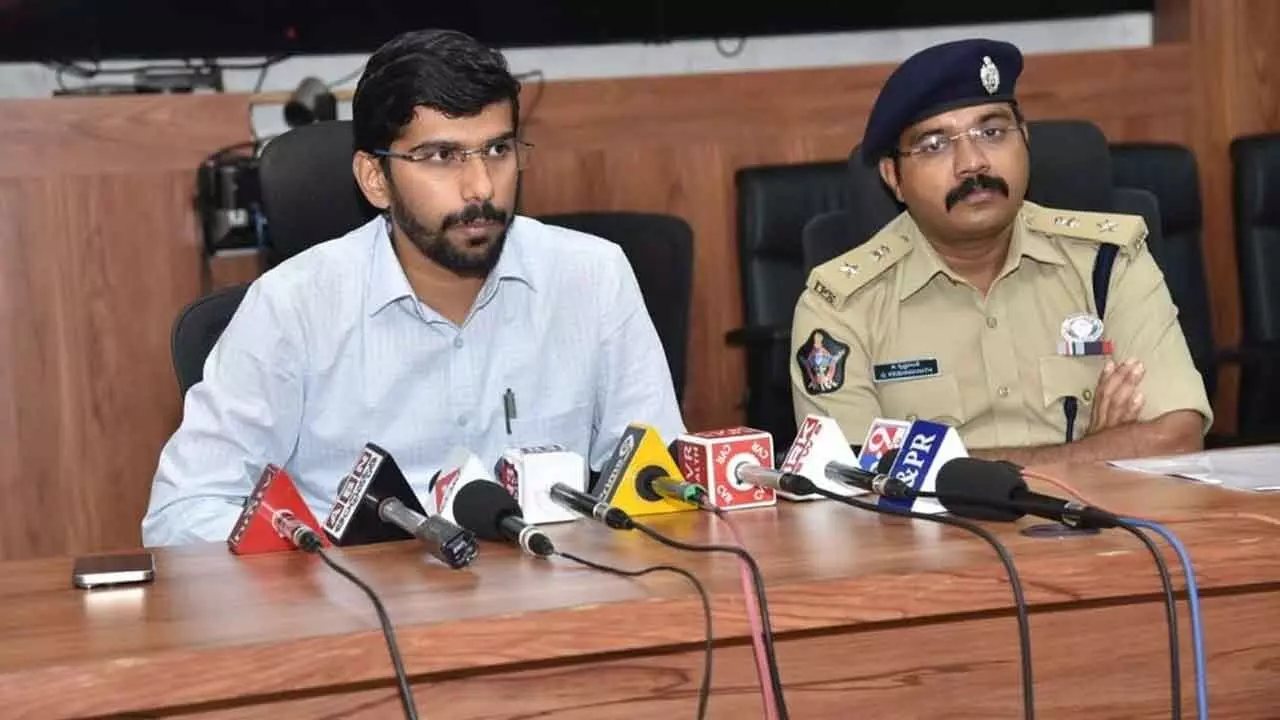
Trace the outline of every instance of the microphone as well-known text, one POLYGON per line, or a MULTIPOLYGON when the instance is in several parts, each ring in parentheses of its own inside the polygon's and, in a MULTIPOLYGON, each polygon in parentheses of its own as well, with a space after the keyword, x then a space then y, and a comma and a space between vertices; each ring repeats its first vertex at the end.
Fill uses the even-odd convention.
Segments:
POLYGON ((914 489, 909 485, 880 471, 871 471, 858 467, 832 461, 825 466, 825 475, 829 478, 875 494, 883 497, 898 498, 912 498, 915 494, 914 489))
POLYGON ((388 452, 373 443, 367 443, 355 465, 339 486, 337 501, 323 525, 325 531, 338 546, 359 545, 416 538, 423 542, 434 557, 454 569, 470 565, 479 551, 474 535, 439 515, 427 515, 398 466, 388 452))
POLYGON ((815 494, 815 484, 809 479, 801 475, 790 472, 759 466, 747 465, 740 465, 734 470, 736 478, 739 482, 799 496, 815 494))
POLYGON ((429 485, 429 500, 434 506, 433 512, 450 522, 458 523, 455 513, 455 505, 460 489, 473 482, 496 482, 492 474, 476 454, 463 448, 455 448, 450 454, 447 465, 438 472, 429 485))
POLYGON ((283 468, 269 463, 264 469, 245 503, 240 515, 227 540, 230 551, 238 555, 247 555, 303 549, 309 551, 313 548, 330 546, 327 540, 314 530, 319 524, 303 499, 290 475, 283 468))
MULTIPOLYGON (((869 427, 865 439, 858 452, 857 465, 864 470, 872 470, 877 469, 877 465, 886 455, 895 454, 904 440, 911 426, 911 422, 882 418, 875 418, 869 427)), ((887 473, 887 468, 879 472, 887 473)))
POLYGON ((555 554, 555 548, 549 537, 539 528, 524 522, 521 509, 512 496, 500 485, 492 481, 475 481, 463 485, 458 491, 453 506, 456 521, 464 528, 474 533, 481 539, 492 541, 506 541, 516 544, 527 553, 536 557, 546 557, 555 554))
POLYGON ((588 486, 588 466, 585 457, 559 444, 547 444, 506 449, 498 460, 494 471, 497 481, 512 496, 527 522, 538 524, 569 522, 576 519, 577 515, 551 500, 548 494, 551 485, 558 480, 585 493, 588 486))
POLYGON ((945 507, 933 497, 935 491, 936 479, 941 467, 952 459, 967 456, 967 451, 957 431, 949 426, 932 421, 918 420, 911 424, 885 475, 909 488, 909 492, 900 492, 895 495, 883 495, 878 502, 880 506, 889 509, 908 510, 923 514, 938 514, 946 511, 945 507))
MULTIPOLYGON (((826 465, 833 461, 849 466, 858 466, 858 459, 836 421, 829 417, 810 414, 799 424, 796 437, 778 469, 809 478, 814 485, 828 491, 847 496, 860 494, 856 488, 830 479, 826 476, 826 465)), ((786 499, 794 501, 806 501, 818 499, 821 495, 817 493, 796 494, 783 490, 778 493, 786 499)))
POLYGON ((656 494, 669 499, 701 506, 707 497, 707 491, 701 486, 680 479, 667 476, 660 471, 647 473, 643 472, 639 475, 639 482, 651 491, 656 494))
POLYGON ((696 510, 699 506, 686 499, 684 494, 699 492, 688 489, 685 479, 655 428, 644 424, 632 423, 624 430, 613 452, 603 464, 595 494, 601 503, 613 506, 630 515, 639 516, 696 510))
POLYGON ((1004 461, 991 461, 965 457, 953 459, 946 463, 939 472, 936 487, 937 497, 948 511, 956 515, 982 520, 1013 521, 1027 514, 1052 520, 1076 529, 1099 529, 1114 528, 1121 525, 1120 519, 1108 512, 1095 507, 1038 493, 1030 490, 1022 476, 1020 466, 1004 461))
POLYGON ((634 527, 633 521, 626 512, 560 482, 552 484, 549 492, 550 496, 554 501, 571 510, 583 516, 597 520, 614 529, 630 530, 634 527))
POLYGON ((771 433, 747 427, 735 427, 727 429, 683 434, 672 443, 672 452, 676 457, 680 472, 686 480, 685 485, 691 485, 701 491, 697 505, 723 510, 773 506, 777 504, 776 492, 769 488, 745 484, 737 479, 736 469, 743 464, 772 467, 774 459, 773 439, 771 433))
POLYGON ((287 540, 293 548, 309 552, 313 552, 325 546, 320 534, 302 522, 289 510, 278 510, 273 513, 272 524, 279 536, 287 540))

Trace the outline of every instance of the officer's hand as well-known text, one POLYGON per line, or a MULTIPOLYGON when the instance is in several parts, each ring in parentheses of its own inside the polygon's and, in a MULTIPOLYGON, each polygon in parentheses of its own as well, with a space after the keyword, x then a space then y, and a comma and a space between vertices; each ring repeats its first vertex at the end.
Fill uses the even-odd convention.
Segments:
POLYGON ((1097 386, 1088 434, 1092 434, 1110 428, 1136 422, 1143 405, 1144 398, 1138 387, 1144 374, 1144 366, 1135 359, 1130 359, 1117 366, 1113 361, 1108 360, 1099 378, 1097 386))

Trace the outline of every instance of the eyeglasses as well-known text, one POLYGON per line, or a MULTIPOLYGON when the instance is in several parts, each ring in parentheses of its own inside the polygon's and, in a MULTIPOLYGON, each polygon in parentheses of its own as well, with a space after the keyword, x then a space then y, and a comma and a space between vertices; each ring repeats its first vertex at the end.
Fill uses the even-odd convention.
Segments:
POLYGON ((900 156, 918 156, 928 158, 945 156, 954 148, 956 141, 968 136, 979 146, 994 148, 1004 145, 1020 128, 1020 124, 1005 121, 980 125, 952 135, 930 134, 918 140, 906 149, 897 150, 900 156))
POLYGON ((382 157, 396 158, 412 162, 432 171, 444 173, 458 173, 465 165, 471 156, 479 157, 489 171, 509 170, 513 168, 520 169, 526 168, 533 145, 513 137, 492 142, 478 148, 469 149, 448 145, 422 147, 410 152, 398 152, 390 150, 375 150, 373 154, 382 157))

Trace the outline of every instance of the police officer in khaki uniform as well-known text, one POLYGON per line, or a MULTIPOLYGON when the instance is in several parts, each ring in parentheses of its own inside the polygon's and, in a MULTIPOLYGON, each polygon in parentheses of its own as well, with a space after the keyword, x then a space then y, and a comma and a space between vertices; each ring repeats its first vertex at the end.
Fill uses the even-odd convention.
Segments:
POLYGON ((1145 244, 1146 226, 1141 217, 1049 209, 1024 200, 1029 170, 1028 135, 1013 92, 1023 59, 1014 45, 986 40, 965 40, 928 48, 904 62, 886 82, 869 117, 861 152, 907 209, 866 243, 813 270, 796 308, 792 334, 792 386, 797 419, 811 413, 834 417, 852 443, 861 443, 873 418, 930 419, 955 427, 972 455, 1030 464, 1099 460, 1175 453, 1199 449, 1213 416, 1201 379, 1192 363, 1167 287, 1145 244), (1106 310, 1100 314, 1093 287, 1095 265, 1110 255, 1109 279, 1102 268, 1106 310))

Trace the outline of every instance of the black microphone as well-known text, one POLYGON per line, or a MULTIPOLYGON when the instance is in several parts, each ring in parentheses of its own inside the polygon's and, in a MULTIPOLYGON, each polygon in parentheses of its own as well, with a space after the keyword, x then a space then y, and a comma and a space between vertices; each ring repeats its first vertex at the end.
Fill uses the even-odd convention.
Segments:
POLYGON ((992 461, 966 457, 953 459, 944 464, 936 479, 936 496, 943 506, 953 514, 980 520, 1013 521, 1027 514, 1052 520, 1067 526, 1080 529, 1113 528, 1121 525, 1119 518, 1102 509, 1030 491, 1021 474, 1022 467, 1006 461, 992 461))
POLYGON ((897 457, 899 450, 898 448, 891 448, 884 453, 878 461, 876 467, 877 474, 883 474, 887 475, 892 469, 897 457))
POLYGON ((628 514, 620 509, 599 501, 595 498, 558 481, 551 486, 550 493, 552 500, 565 507, 584 516, 597 520, 614 529, 629 530, 634 528, 634 523, 628 514))
POLYGON ((339 547, 416 538, 422 541, 432 555, 455 570, 470 564, 479 553, 474 534, 439 516, 427 514, 389 452, 372 443, 367 443, 352 470, 340 484, 335 505, 322 525, 326 533, 339 547))
MULTIPOLYGON (((894 498, 911 498, 918 495, 909 484, 891 477, 885 472, 871 472, 855 466, 833 461, 825 465, 825 473, 827 477, 838 482, 865 490, 880 496, 894 498)), ((892 459, 888 465, 892 467, 892 459)))
POLYGON ((539 528, 524 521, 521 508, 510 494, 498 483, 485 480, 477 480, 465 484, 458 491, 453 503, 454 517, 460 526, 474 533, 481 539, 492 541, 508 541, 517 545, 527 553, 537 557, 546 557, 555 554, 555 548, 549 537, 539 528))

